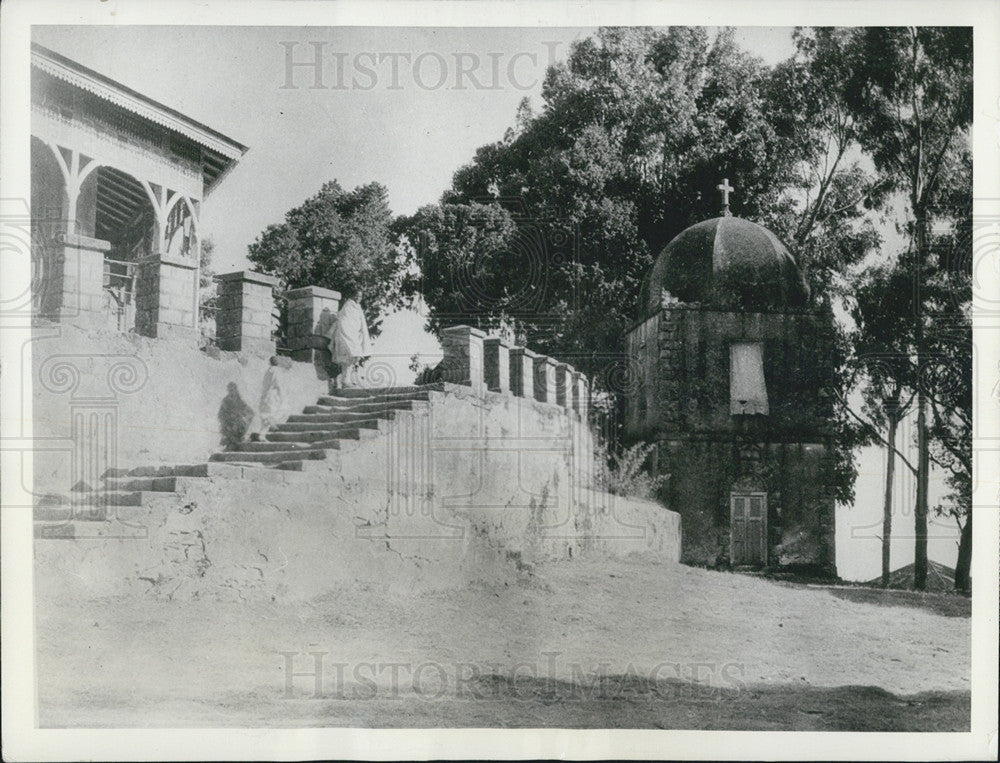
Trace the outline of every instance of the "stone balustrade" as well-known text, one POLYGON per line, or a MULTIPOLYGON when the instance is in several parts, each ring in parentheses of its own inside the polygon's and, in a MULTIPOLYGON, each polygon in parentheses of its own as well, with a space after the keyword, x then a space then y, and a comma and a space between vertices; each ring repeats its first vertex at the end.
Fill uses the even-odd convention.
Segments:
POLYGON ((137 261, 135 331, 140 334, 159 339, 175 339, 194 344, 197 333, 199 264, 196 259, 159 253, 144 258, 137 261))
POLYGON ((41 247, 43 259, 41 266, 44 278, 36 288, 38 292, 39 314, 51 321, 73 323, 86 328, 101 328, 106 321, 103 302, 104 259, 111 246, 109 242, 70 233, 59 233, 46 247, 41 247))
POLYGON ((534 352, 524 347, 513 346, 498 337, 486 337, 483 331, 460 324, 440 331, 444 357, 439 367, 442 380, 468 386, 479 391, 488 390, 558 406, 575 412, 582 418, 586 418, 589 401, 589 391, 587 377, 568 364, 534 352))
POLYGON ((294 361, 309 362, 319 365, 325 365, 330 359, 330 354, 328 333, 336 318, 340 304, 341 294, 336 291, 316 286, 308 286, 289 290, 285 294, 287 305, 284 347, 294 361))
POLYGON ((218 345, 221 350, 248 352, 263 355, 274 355, 275 343, 273 336, 273 316, 274 304, 273 289, 277 282, 274 277, 251 271, 237 271, 215 277, 218 283, 218 309, 216 315, 218 345))
POLYGON ((509 350, 510 370, 510 390, 513 395, 520 397, 534 398, 534 365, 539 356, 532 351, 522 347, 514 347, 509 350))

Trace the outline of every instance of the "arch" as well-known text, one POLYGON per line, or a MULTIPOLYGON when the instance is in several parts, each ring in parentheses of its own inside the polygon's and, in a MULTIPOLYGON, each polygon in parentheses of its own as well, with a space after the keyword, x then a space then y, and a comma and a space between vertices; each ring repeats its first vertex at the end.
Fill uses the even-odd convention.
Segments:
POLYGON ((108 165, 102 165, 91 175, 95 189, 94 198, 94 235, 111 243, 110 259, 122 261, 132 261, 158 251, 156 235, 159 229, 159 214, 147 183, 118 168, 108 165))
POLYGON ((56 227, 61 227, 67 219, 70 199, 67 181, 68 168, 57 150, 50 144, 32 135, 30 144, 31 180, 31 212, 33 222, 45 230, 50 235, 56 232, 56 227))
POLYGON ((164 230, 165 251, 175 256, 192 257, 198 257, 198 243, 200 239, 197 209, 186 195, 175 191, 168 202, 164 216, 166 222, 164 230))

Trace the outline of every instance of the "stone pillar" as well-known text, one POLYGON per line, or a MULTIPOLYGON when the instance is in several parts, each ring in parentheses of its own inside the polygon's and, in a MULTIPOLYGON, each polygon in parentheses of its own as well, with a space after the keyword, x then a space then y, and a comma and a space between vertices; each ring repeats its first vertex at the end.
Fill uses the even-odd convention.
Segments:
POLYGON ((340 303, 341 293, 316 286, 308 286, 287 291, 285 295, 287 302, 285 348, 289 350, 293 360, 307 362, 315 362, 319 360, 321 365, 327 364, 331 359, 328 339, 326 335, 330 327, 335 321, 340 303))
POLYGON ((136 333, 155 338, 174 338, 195 343, 197 334, 198 260, 190 258, 158 254, 140 260, 137 265, 136 292, 136 333))
POLYGON ((218 276, 218 309, 216 314, 218 347, 223 350, 249 352, 261 355, 274 355, 275 343, 272 334, 272 312, 274 307, 273 288, 277 283, 277 278, 251 271, 237 271, 218 276))
POLYGON ((444 354, 441 366, 443 381, 470 386, 478 393, 484 390, 484 354, 483 341, 485 334, 481 330, 465 325, 460 325, 444 329, 439 333, 444 354))
POLYGON ((534 398, 540 402, 555 404, 556 400, 556 361, 552 358, 544 356, 538 358, 534 368, 534 398))
POLYGON ((582 372, 574 371, 571 376, 572 408, 577 411, 582 419, 586 419, 587 415, 588 399, 588 389, 587 378, 582 372))
POLYGON ((506 394, 510 392, 510 347, 500 339, 491 337, 484 340, 484 370, 486 385, 489 390, 506 394))
POLYGON ((555 402, 560 406, 568 409, 572 409, 572 387, 574 370, 571 365, 564 363, 557 363, 555 370, 555 402))
POLYGON ((87 327, 99 327, 107 322, 103 304, 104 254, 110 250, 110 242, 69 233, 59 233, 44 247, 41 264, 42 280, 38 287, 38 311, 41 316, 56 322, 72 322, 87 327))
POLYGON ((522 347, 514 347, 509 350, 510 392, 516 396, 530 399, 534 398, 534 365, 538 357, 536 353, 522 347))

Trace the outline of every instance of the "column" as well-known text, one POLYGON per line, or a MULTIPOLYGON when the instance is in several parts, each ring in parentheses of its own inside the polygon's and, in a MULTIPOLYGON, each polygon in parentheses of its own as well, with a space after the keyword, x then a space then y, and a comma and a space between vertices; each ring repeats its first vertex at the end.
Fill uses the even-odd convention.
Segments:
POLYGON ((572 409, 572 382, 574 370, 571 365, 564 363, 557 363, 555 369, 555 401, 557 405, 568 409, 572 409))
POLYGON ((218 347, 223 350, 247 352, 268 356, 275 353, 275 342, 272 335, 274 302, 273 289, 277 282, 277 278, 252 271, 239 271, 217 276, 219 286, 218 309, 216 315, 218 347))
POLYGON ((490 337, 484 340, 484 370, 486 385, 489 390, 507 394, 510 390, 510 347, 499 338, 490 337))
POLYGON ((572 406, 578 413, 582 419, 586 419, 587 415, 588 399, 588 384, 586 376, 581 372, 575 370, 572 374, 572 406))
POLYGON ((335 321, 340 302, 341 294, 336 291, 316 286, 307 286, 287 291, 285 297, 287 301, 286 314, 286 331, 284 343, 285 348, 289 350, 293 360, 305 362, 318 362, 325 366, 330 360, 330 349, 327 334, 330 327, 335 321))
POLYGON ((108 322, 103 305, 104 254, 110 250, 110 242, 69 233, 60 233, 40 248, 42 276, 39 286, 38 309, 41 316, 53 321, 63 323, 72 322, 88 328, 104 326, 108 322))
POLYGON ((522 347, 510 348, 509 355, 510 389, 513 395, 530 399, 534 398, 534 365, 538 357, 536 353, 522 347))
POLYGON ((172 256, 165 254, 156 254, 138 261, 136 283, 136 333, 155 338, 178 339, 195 344, 197 336, 198 262, 193 258, 172 256))
POLYGON ((550 357, 544 356, 538 359, 534 366, 534 398, 540 402, 556 404, 556 361, 550 357))
POLYGON ((443 381, 470 386, 476 391, 481 392, 484 387, 484 350, 483 346, 484 332, 469 326, 462 325, 445 328, 439 333, 444 355, 441 366, 443 381))

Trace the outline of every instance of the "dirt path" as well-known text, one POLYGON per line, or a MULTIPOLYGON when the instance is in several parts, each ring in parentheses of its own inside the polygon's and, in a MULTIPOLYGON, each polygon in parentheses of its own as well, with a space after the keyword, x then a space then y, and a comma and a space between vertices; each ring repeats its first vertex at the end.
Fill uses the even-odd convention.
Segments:
POLYGON ((365 725, 370 726, 629 726, 679 728, 968 728, 970 619, 942 616, 923 609, 848 600, 827 589, 791 586, 757 578, 637 560, 541 564, 526 584, 497 590, 485 588, 400 597, 369 589, 334 592, 305 605, 200 602, 68 601, 38 608, 40 722, 45 726, 365 725))

